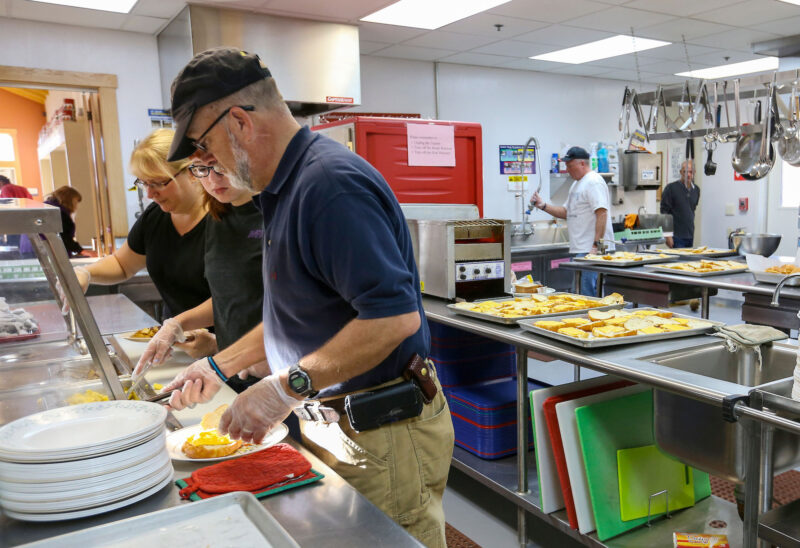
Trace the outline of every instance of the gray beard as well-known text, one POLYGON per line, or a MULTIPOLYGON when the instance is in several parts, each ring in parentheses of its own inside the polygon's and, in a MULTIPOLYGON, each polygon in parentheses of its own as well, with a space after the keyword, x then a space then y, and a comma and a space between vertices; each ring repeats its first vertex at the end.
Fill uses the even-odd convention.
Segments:
POLYGON ((242 190, 246 190, 252 193, 257 192, 252 182, 250 166, 250 161, 249 154, 239 144, 235 136, 226 128, 230 141, 235 161, 234 171, 227 173, 229 181, 233 187, 242 190))

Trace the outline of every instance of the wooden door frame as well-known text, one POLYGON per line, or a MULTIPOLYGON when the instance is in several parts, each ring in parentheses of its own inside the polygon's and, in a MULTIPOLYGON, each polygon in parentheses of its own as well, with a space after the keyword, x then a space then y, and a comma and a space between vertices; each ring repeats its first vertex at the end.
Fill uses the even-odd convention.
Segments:
POLYGON ((105 165, 110 205, 111 223, 114 237, 126 237, 128 230, 127 211, 124 180, 116 91, 118 86, 117 75, 111 74, 81 72, 8 66, 0 65, 0 82, 25 87, 33 86, 52 87, 65 87, 97 91, 101 113, 101 125, 105 158, 105 165))

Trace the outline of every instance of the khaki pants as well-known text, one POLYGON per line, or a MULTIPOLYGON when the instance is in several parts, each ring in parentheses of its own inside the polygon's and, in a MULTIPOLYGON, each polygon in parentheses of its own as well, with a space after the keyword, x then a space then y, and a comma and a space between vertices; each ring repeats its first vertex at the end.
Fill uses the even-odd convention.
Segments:
POLYGON ((311 421, 299 421, 305 446, 374 504, 426 546, 436 548, 446 548, 444 516, 442 498, 448 475, 453 450, 454 434, 448 406, 437 378, 438 393, 430 404, 425 405, 419 417, 388 424, 376 429, 358 433, 352 430, 347 417, 343 416, 337 423, 327 424, 311 421))

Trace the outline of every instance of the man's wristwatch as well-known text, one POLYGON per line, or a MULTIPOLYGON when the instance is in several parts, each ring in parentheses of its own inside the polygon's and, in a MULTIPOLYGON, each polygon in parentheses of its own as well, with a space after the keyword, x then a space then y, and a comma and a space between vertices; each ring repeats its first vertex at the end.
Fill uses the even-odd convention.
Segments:
POLYGON ((541 206, 538 208, 543 211, 546 209, 547 205, 547 203, 546 202, 542 202, 541 206))
POLYGON ((295 393, 304 397, 312 398, 316 396, 319 392, 313 389, 310 377, 306 371, 300 367, 299 361, 288 369, 288 384, 290 389, 295 393))

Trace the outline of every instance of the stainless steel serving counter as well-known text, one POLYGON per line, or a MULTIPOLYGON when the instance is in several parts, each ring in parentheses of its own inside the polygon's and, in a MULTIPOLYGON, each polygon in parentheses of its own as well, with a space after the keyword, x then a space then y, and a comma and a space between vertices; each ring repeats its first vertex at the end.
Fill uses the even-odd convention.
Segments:
MULTIPOLYGON (((261 499, 263 505, 301 546, 341 548, 366 546, 419 547, 419 543, 321 461, 297 443, 287 438, 289 442, 308 458, 314 469, 326 476, 320 481, 261 499)), ((30 523, 14 520, 0 513, 0 546, 15 546, 179 505, 192 503, 180 499, 177 486, 171 484, 157 493, 128 507, 97 516, 60 522, 30 523)), ((202 465, 185 462, 173 462, 175 469, 174 480, 185 478, 202 465)))
MULTIPOLYGON (((721 415, 724 398, 742 394, 742 385, 654 363, 650 359, 672 352, 687 352, 720 342, 718 338, 705 335, 589 350, 532 334, 517 326, 507 326, 458 315, 447 308, 447 302, 430 297, 423 297, 423 305, 428 319, 515 346, 517 358, 517 435, 519 448, 528 447, 526 425, 528 412, 528 351, 565 361, 575 365, 575 378, 579 378, 579 366, 624 378, 719 407, 721 415)), ((526 512, 552 524, 566 534, 590 546, 671 546, 672 524, 657 523, 650 530, 633 532, 603 544, 593 535, 581 535, 570 529, 563 516, 558 513, 548 515, 541 512, 537 493, 531 491, 529 476, 536 478, 528 452, 523 450, 516 455, 516 487, 510 483, 510 476, 514 471, 500 463, 485 464, 461 451, 454 452, 454 465, 515 503, 518 508, 518 540, 521 547, 527 544, 526 512)), ((796 434, 800 433, 800 424, 776 417, 758 415, 757 420, 772 421, 769 425, 748 420, 755 442, 755 455, 760 453, 763 428, 779 427, 796 434)), ((752 509, 746 516, 745 530, 729 531, 737 541, 743 533, 745 546, 754 546, 758 519, 758 505, 750 504, 752 509)), ((713 496, 711 501, 689 511, 689 515, 715 513, 736 515, 732 505, 713 496)), ((754 474, 756 481, 747 481, 747 497, 758 497, 762 476, 754 474)), ((736 410, 751 418, 757 418, 753 410, 735 406, 736 410)), ((753 467, 767 476, 772 469, 753 467)), ((735 517, 729 523, 739 523, 735 517)))

